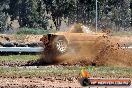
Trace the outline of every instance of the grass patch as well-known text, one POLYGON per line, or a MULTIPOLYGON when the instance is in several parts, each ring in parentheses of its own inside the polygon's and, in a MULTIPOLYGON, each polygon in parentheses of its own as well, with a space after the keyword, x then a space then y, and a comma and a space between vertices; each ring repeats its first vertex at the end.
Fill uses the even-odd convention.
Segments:
POLYGON ((131 36, 132 35, 132 31, 120 31, 118 32, 112 32, 111 34, 114 36, 131 36))
MULTIPOLYGON (((20 77, 18 76, 27 77, 37 77, 42 76, 40 77, 52 76, 56 77, 57 76, 65 77, 80 76, 81 72, 81 68, 83 67, 79 66, 66 66, 56 65, 58 66, 54 65, 56 66, 35 66, 19 67, 11 67, 1 66, 0 69, 0 76, 8 77, 13 76, 20 77)), ((105 77, 112 75, 112 77, 117 77, 115 76, 120 77, 118 76, 123 77, 128 77, 132 78, 132 68, 116 67, 104 67, 106 66, 96 67, 87 66, 86 65, 85 70, 89 72, 90 76, 91 77, 95 76, 96 77, 104 76, 105 77)), ((0 56, 0 61, 26 61, 35 60, 39 59, 39 55, 10 55, 8 56, 0 56)))
POLYGON ((50 32, 47 30, 36 28, 30 28, 22 27, 24 28, 20 28, 17 32, 16 34, 32 34, 36 35, 43 34, 48 34, 50 32))
POLYGON ((71 76, 68 74, 72 74, 73 75, 77 73, 78 75, 79 71, 78 73, 79 70, 70 70, 66 68, 60 68, 62 67, 57 68, 55 67, 53 68, 49 66, 50 67, 44 66, 46 67, 34 67, 36 68, 32 67, 34 68, 30 67, 25 68, 17 67, 0 67, 0 76, 8 77, 13 76, 20 77, 18 76, 27 77, 31 77, 29 76, 33 77, 37 77, 42 76, 40 77, 53 76, 59 76, 57 75, 66 76, 71 76))
MULTIPOLYGON (((56 66, 43 66, 39 67, 0 67, 0 76, 11 77, 9 76, 13 76, 20 77, 18 76, 27 77, 39 77, 39 76, 43 77, 52 76, 57 77, 55 76, 64 77, 72 77, 79 76, 81 73, 81 67, 79 66, 62 66, 64 67, 60 66, 58 67, 56 66)), ((97 69, 93 72, 91 72, 95 74, 93 75, 99 76, 101 76, 97 74, 101 74, 102 76, 106 75, 107 76, 112 75, 116 76, 115 75, 123 77, 128 77, 132 78, 132 68, 120 68, 116 67, 118 68, 112 67, 98 67, 94 68, 97 69)), ((90 72, 90 70, 86 68, 85 70, 89 72, 90 72)))
POLYGON ((100 67, 96 69, 98 70, 97 71, 104 73, 111 73, 109 72, 116 73, 132 73, 132 68, 126 68, 122 67, 124 68, 118 67, 100 67))
POLYGON ((24 61, 35 60, 39 59, 39 55, 9 55, 7 56, 0 56, 0 61, 24 61))

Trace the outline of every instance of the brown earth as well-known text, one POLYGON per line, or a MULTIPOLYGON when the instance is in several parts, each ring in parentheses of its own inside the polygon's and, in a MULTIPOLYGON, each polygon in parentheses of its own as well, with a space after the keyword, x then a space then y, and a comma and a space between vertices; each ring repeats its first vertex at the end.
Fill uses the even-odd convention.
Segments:
POLYGON ((59 87, 64 88, 73 88, 78 87, 79 88, 83 88, 79 83, 75 81, 76 82, 69 82, 63 81, 59 80, 61 81, 56 80, 50 81, 45 80, 45 81, 42 79, 26 79, 22 78, 24 79, 0 79, 0 84, 1 82, 0 87, 5 88, 12 88, 10 87, 15 88, 61 88, 59 87))
MULTIPOLYGON (((15 77, 15 75, 12 77, 6 77, 8 76, 4 77, 2 77, 4 76, 0 77, 0 87, 3 88, 54 88, 52 87, 57 88, 83 88, 85 87, 83 87, 80 85, 80 81, 79 80, 80 76, 75 75, 71 77, 67 77, 61 74, 60 75, 60 76, 51 75, 47 76, 34 77, 30 76, 32 77, 15 77)), ((131 88, 132 86, 132 85, 130 86, 99 86, 99 88, 131 88)), ((111 74, 107 75, 99 74, 101 75, 96 74, 99 76, 96 78, 111 78, 112 76, 116 76, 111 74)), ((117 76, 113 78, 116 78, 114 79, 124 77, 123 75, 118 75, 120 74, 116 75, 117 76)), ((89 88, 98 88, 98 86, 88 86, 88 87, 89 88)), ((86 86, 85 88, 86 88, 87 88, 86 86)))
POLYGON ((24 66, 30 62, 24 61, 0 61, 0 66, 14 66, 12 67, 17 66, 24 66))
MULTIPOLYGON (((37 78, 31 78, 33 79, 25 78, 27 79, 23 78, 17 78, 13 79, 9 78, 0 78, 0 87, 3 88, 87 88, 85 87, 83 87, 80 85, 78 80, 70 81, 57 80, 53 79, 46 79, 48 80, 37 78)), ((88 86, 86 87, 89 88, 131 88, 132 86, 98 86, 100 87, 96 86, 88 86)))
MULTIPOLYGON (((76 64, 85 65, 89 65, 89 64, 97 66, 110 66, 127 67, 132 67, 132 51, 131 51, 127 49, 123 49, 120 47, 126 47, 130 45, 132 45, 132 36, 127 37, 111 36, 103 37, 105 36, 101 36, 96 39, 96 40, 91 43, 91 41, 82 41, 76 44, 77 43, 73 43, 73 44, 68 47, 70 47, 67 53, 63 54, 64 55, 59 55, 54 52, 52 48, 49 47, 44 49, 46 50, 43 52, 41 57, 42 57, 39 62, 44 63, 50 62, 51 64, 55 64, 72 65, 76 64)), ((83 33, 82 29, 83 30, 90 30, 86 27, 83 27, 86 29, 83 29, 81 24, 76 24, 70 27, 68 32, 81 33, 83 33)), ((76 37, 79 39, 79 36, 76 37)), ((109 33, 108 31, 107 33, 109 33)))
MULTIPOLYGON (((42 59, 44 59, 53 61, 56 62, 51 64, 55 64, 72 65, 76 64, 85 65, 86 65, 90 64, 98 66, 112 66, 127 67, 131 67, 132 65, 132 51, 131 51, 127 49, 121 49, 120 45, 121 46, 126 46, 131 45, 132 41, 132 36, 123 37, 115 36, 109 36, 108 38, 100 37, 96 39, 97 40, 93 42, 92 45, 86 43, 82 44, 81 42, 78 44, 74 44, 70 46, 70 50, 66 53, 63 55, 57 56, 53 54, 52 50, 47 50, 46 57, 42 59)), ((26 35, 28 36, 24 36, 23 41, 26 42, 39 42, 39 41, 42 36, 43 35, 26 35)), ((0 41, 14 41, 16 40, 16 36, 8 35, 1 35, 0 37, 0 41)), ((12 65, 12 63, 14 67, 14 62, 13 63, 1 62, 1 65, 5 65, 3 64, 9 65, 7 64, 12 65)), ((44 64, 46 63, 41 60, 38 61, 40 62, 34 62, 38 64, 35 65, 44 64)), ((16 65, 18 65, 18 61, 17 64, 15 62, 15 66, 16 65)), ((44 56, 46 55, 44 54, 43 54, 44 56)))
POLYGON ((80 42, 79 44, 74 44, 70 46, 70 50, 66 53, 63 55, 55 56, 57 55, 53 54, 53 50, 51 49, 47 50, 47 52, 43 54, 45 58, 42 58, 40 62, 42 62, 43 59, 44 61, 43 63, 48 60, 53 64, 57 64, 70 65, 78 64, 83 65, 89 65, 89 64, 97 66, 110 66, 127 67, 132 67, 132 51, 126 49, 122 49, 120 45, 123 42, 118 41, 111 36, 108 37, 98 37, 91 45, 88 43, 84 43, 80 42))
POLYGON ((1 42, 14 41, 15 37, 16 36, 14 36, 3 34, 0 35, 0 40, 1 42))
MULTIPOLYGON (((69 67, 71 66, 51 65, 53 66, 45 66, 44 68, 42 67, 37 66, 33 67, 19 67, 18 74, 13 72, 16 72, 14 71, 10 72, 10 69, 9 72, 0 74, 0 88, 54 88, 83 88, 80 84, 81 72, 81 68, 78 73, 77 69, 75 72, 76 66, 73 68, 69 67), (26 70, 24 69, 31 71, 32 69, 36 69, 36 73, 38 73, 40 71, 40 74, 36 74, 28 73, 23 74, 23 72, 21 73, 22 70, 26 70), (57 73, 60 71, 55 72, 50 69, 54 69, 54 70, 58 69, 62 70, 60 72, 62 73, 57 73), (44 72, 43 75, 41 72, 46 71, 44 70, 48 69, 47 73, 44 72), (38 69, 42 68, 41 69, 41 70, 38 69)), ((114 73, 113 74, 112 69, 110 73, 108 73, 100 72, 96 71, 96 67, 95 66, 95 70, 90 76, 90 78, 113 78, 117 79, 122 78, 130 78, 128 79, 132 80, 132 75, 124 74, 125 72, 123 74, 121 73, 114 73)), ((132 85, 130 86, 97 86, 88 86, 88 88, 131 88, 132 86, 132 85)), ((2 67, 5 68, 9 68, 7 67, 2 67)), ((85 88, 87 88, 86 86, 85 88)))
MULTIPOLYGON (((118 44, 116 39, 115 41, 113 36, 108 36, 110 37, 100 37, 96 39, 97 40, 92 43, 93 44, 85 43, 84 44, 80 42, 81 43, 71 45, 69 51, 66 53, 62 55, 56 56, 53 51, 54 50, 45 50, 44 54, 41 56, 46 58, 42 58, 37 61, 22 62, 16 61, 12 62, 8 62, 6 61, 0 62, 0 66, 13 66, 30 65, 47 65, 47 62, 45 61, 52 62, 49 64, 56 64, 69 65, 73 65, 77 64, 82 65, 89 65, 89 64, 97 66, 108 66, 125 67, 132 67, 132 51, 127 49, 123 49, 121 48, 119 42, 118 44)), ((121 40, 122 39, 118 40, 120 42, 121 40)))
MULTIPOLYGON (((127 67, 132 67, 132 51, 131 51, 127 49, 122 49, 121 46, 127 46, 132 44, 132 36, 121 37, 117 36, 111 36, 107 37, 100 37, 95 40, 92 44, 80 42, 79 44, 73 44, 70 46, 70 50, 66 53, 62 55, 56 56, 57 55, 53 54, 53 51, 49 49, 50 50, 44 50, 47 52, 45 53, 41 56, 46 58, 42 58, 36 62, 30 63, 35 65, 35 64, 39 65, 40 63, 44 65, 47 63, 44 61, 49 60, 47 61, 52 63, 50 64, 55 64, 72 65, 77 64, 84 65, 88 65, 90 64, 98 66, 110 66, 127 67)), ((27 35, 25 36, 20 36, 22 37, 21 39, 22 41, 27 43, 28 42, 40 42, 40 37, 41 39, 42 35, 27 35)), ((0 41, 19 41, 19 38, 15 38, 17 37, 13 35, 0 35, 0 41)), ((3 64, 8 64, 6 63, 5 63, 3 64)))
POLYGON ((11 42, 21 42, 19 43, 23 42, 21 43, 27 43, 40 42, 40 37, 41 39, 43 35, 22 35, 16 36, 18 35, 13 35, 1 34, 0 37, 0 42, 8 42, 6 41, 11 42))
POLYGON ((40 42, 40 38, 44 37, 42 36, 44 35, 27 35, 24 40, 24 42, 29 42, 27 43, 34 42, 40 42))
MULTIPOLYGON (((78 64, 76 63, 81 64, 92 64, 92 63, 100 66, 104 65, 121 66, 132 66, 132 52, 126 49, 121 49, 120 45, 123 46, 130 44, 131 44, 132 38, 131 36, 127 37, 112 36, 108 38, 101 37, 97 38, 97 39, 92 45, 86 44, 81 44, 83 43, 72 45, 70 47, 70 51, 65 54, 57 57, 53 55, 51 51, 48 51, 48 54, 45 59, 49 58, 48 59, 48 60, 52 59, 58 62, 56 63, 59 64, 78 64)), ((34 35, 36 36, 31 35, 27 35, 24 40, 26 42, 32 42, 39 41, 42 36, 43 35, 34 35)), ((1 41, 15 40, 15 37, 10 35, 1 35, 0 38, 1 41)))

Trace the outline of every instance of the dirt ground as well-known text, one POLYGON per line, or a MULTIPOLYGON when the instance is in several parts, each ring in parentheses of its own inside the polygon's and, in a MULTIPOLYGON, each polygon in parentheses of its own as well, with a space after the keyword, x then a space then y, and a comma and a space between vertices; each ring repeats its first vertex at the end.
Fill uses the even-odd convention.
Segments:
POLYGON ((68 87, 74 88, 72 87, 77 87, 81 88, 81 87, 78 82, 79 81, 74 81, 70 82, 66 81, 58 80, 47 79, 46 81, 46 79, 42 79, 36 78, 32 79, 26 78, 28 79, 22 78, 18 78, 20 79, 0 79, 0 86, 2 86, 6 87, 8 84, 8 87, 15 87, 19 88, 17 87, 21 88, 19 87, 23 88, 22 87, 27 88, 31 87, 29 88, 51 88, 56 87, 54 88, 59 87, 65 87, 70 88, 68 87))
MULTIPOLYGON (((107 66, 124 67, 132 67, 132 53, 131 49, 127 49, 127 46, 126 46, 130 40, 126 43, 126 39, 118 39, 119 37, 114 38, 113 36, 105 37, 101 37, 103 36, 99 37, 91 44, 87 43, 84 43, 80 42, 79 44, 75 44, 71 45, 69 51, 66 53, 62 55, 56 56, 51 52, 53 51, 49 49, 48 53, 46 52, 48 54, 45 54, 45 51, 41 56, 45 58, 41 58, 45 61, 48 60, 53 60, 53 63, 51 64, 56 64, 73 65, 77 64, 84 65, 89 65, 89 64, 97 66, 107 66), (125 49, 121 47, 126 47, 125 49)), ((44 61, 43 63, 45 63, 44 61)))
POLYGON ((40 37, 41 39, 43 35, 15 35, 11 34, 13 35, 5 34, 1 34, 0 37, 0 42, 14 42, 23 43, 27 43, 40 42, 40 37))
MULTIPOLYGON (((96 66, 110 66, 127 67, 132 67, 132 51, 128 49, 127 48, 127 47, 132 46, 132 36, 122 36, 124 37, 117 36, 113 36, 109 33, 108 32, 107 36, 100 36, 95 39, 96 40, 90 41, 80 41, 77 43, 70 43, 72 44, 68 46, 69 48, 67 52, 62 55, 58 55, 54 54, 54 50, 50 47, 47 47, 44 52, 43 52, 41 57, 40 62, 44 63, 44 64, 48 62, 51 64, 56 64, 73 65, 77 64, 84 65, 88 65, 90 64, 96 66), (126 47, 125 49, 121 47, 126 47)), ((82 28, 81 24, 76 24, 72 26, 71 26, 68 31, 70 33, 84 33, 83 30, 84 30, 90 33, 88 34, 94 33, 89 30, 89 28, 85 27, 82 28)), ((76 38, 81 39, 79 38, 83 36, 76 36, 76 38)))
MULTIPOLYGON (((70 50, 66 53, 62 55, 56 57, 50 50, 47 55, 46 57, 45 54, 43 54, 45 58, 42 59, 51 60, 55 61, 55 63, 53 62, 52 64, 72 65, 76 64, 83 65, 88 65, 90 64, 98 66, 110 66, 127 67, 132 67, 132 51, 131 49, 127 49, 127 47, 132 45, 132 36, 123 37, 115 36, 111 36, 104 38, 105 37, 100 37, 95 40, 97 41, 95 41, 91 44, 84 43, 74 44, 70 46, 70 50), (126 49, 122 49, 121 47, 126 47, 126 49)), ((25 36, 25 39, 23 38, 25 42, 32 42, 39 41, 39 38, 43 36, 40 35, 32 36, 33 35, 29 35, 25 36)), ((26 62, 3 62, 5 61, 1 62, 0 63, 1 66, 5 65, 12 66, 19 65, 17 66, 23 65, 27 63, 32 64, 32 61, 26 62)), ((39 65, 39 62, 44 65, 45 65, 45 62, 40 62, 43 60, 39 60, 41 61, 36 62, 37 64, 35 65, 39 65)), ((13 38, 15 37, 11 37, 9 38, 13 38)), ((4 38, 5 39, 3 36, 2 39, 4 38)))
MULTIPOLYGON (((80 84, 79 78, 80 79, 81 77, 80 70, 78 66, 71 66, 54 65, 50 66, 33 66, 15 67, 17 68, 9 67, 0 67, 0 87, 3 88, 83 88, 80 84), (1 68, 3 68, 6 70, 1 70, 1 68), (7 72, 4 71, 7 70, 7 72)), ((131 74, 127 75, 128 73, 127 71, 126 74, 124 74, 125 73, 122 69, 121 71, 123 71, 123 74, 120 72, 119 68, 118 75, 116 71, 117 69, 117 68, 114 70, 109 70, 113 68, 111 68, 104 70, 100 70, 103 68, 94 68, 97 70, 91 74, 90 78, 116 78, 114 79, 123 78, 130 78, 130 80, 132 80, 132 76, 131 74), (107 71, 107 70, 111 72, 104 72, 102 71, 107 71)), ((87 86, 89 87, 84 87, 87 88, 131 88, 132 86, 87 86)), ((126 69, 129 70, 131 69, 126 69)))
MULTIPOLYGON (((47 54, 44 53, 46 52, 42 52, 42 54, 41 58, 36 61, 20 62, 5 62, 7 61, 0 62, 0 66, 16 66, 41 65, 47 65, 47 59, 48 60, 51 62, 48 65, 61 65, 63 66, 84 65, 82 66, 86 65, 86 66, 90 65, 98 67, 101 66, 105 66, 120 67, 124 67, 131 68, 132 66, 132 51, 131 49, 127 49, 127 47, 132 45, 132 36, 121 37, 117 36, 107 36, 109 37, 100 36, 91 44, 87 43, 83 43, 81 42, 77 44, 74 44, 70 45, 70 48, 66 54, 60 55, 57 56, 53 54, 52 50, 49 49, 47 54), (125 49, 121 47, 126 47, 125 49)), ((49 78, 26 78, 22 77, 18 78, 12 78, 0 77, 0 87, 8 88, 12 87, 13 88, 54 88, 52 87, 58 88, 63 87, 67 88, 71 88, 75 87, 78 88, 82 88, 79 83, 77 79, 75 79, 77 77, 73 77, 74 79, 75 80, 68 80, 56 79, 54 74, 51 78, 49 75, 49 78)), ((30 42, 39 42, 39 41, 42 36, 43 35, 27 35, 22 37, 21 42, 29 43, 30 42)), ((17 37, 6 35, 1 35, 0 37, 0 41, 14 41, 18 40, 19 41, 21 37, 17 37)), ((96 87, 93 86, 88 88, 132 88, 132 86, 126 87, 121 87, 123 86, 117 87, 111 87, 113 86, 107 87, 103 86, 97 87, 96 87)), ((105 76, 107 77, 111 77, 110 73, 105 76)), ((101 74, 100 76, 96 76, 98 77, 102 77, 101 74)), ((122 77, 124 76, 121 73, 122 77)))
MULTIPOLYGON (((79 83, 77 80, 71 81, 73 82, 67 81, 58 80, 46 79, 48 80, 44 79, 35 78, 33 79, 26 78, 28 79, 23 78, 15 79, 8 79, 10 78, 6 79, 8 78, 4 79, 5 78, 1 79, 0 80, 0 87, 3 88, 8 88, 6 87, 11 88, 83 88, 79 83)), ((131 88, 132 86, 87 86, 87 88, 131 88)), ((86 88, 85 86, 84 88, 86 88)))

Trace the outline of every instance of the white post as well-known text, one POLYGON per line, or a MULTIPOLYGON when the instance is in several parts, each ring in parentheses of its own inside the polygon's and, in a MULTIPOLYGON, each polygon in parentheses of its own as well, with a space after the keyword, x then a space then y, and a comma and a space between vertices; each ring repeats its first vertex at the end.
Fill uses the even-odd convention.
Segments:
POLYGON ((97 31, 98 27, 97 29, 98 23, 98 21, 97 23, 98 19, 98 15, 97 6, 97 2, 99 1, 96 0, 96 33, 97 31))

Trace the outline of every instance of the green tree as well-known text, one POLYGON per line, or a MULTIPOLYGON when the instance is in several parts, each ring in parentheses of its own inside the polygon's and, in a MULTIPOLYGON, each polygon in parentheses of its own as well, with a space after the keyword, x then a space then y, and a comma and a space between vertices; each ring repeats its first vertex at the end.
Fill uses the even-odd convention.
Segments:
POLYGON ((47 19, 44 13, 45 13, 45 8, 43 2, 44 1, 38 0, 10 0, 10 10, 9 12, 13 19, 18 19, 22 28, 24 26, 30 27, 34 27, 34 28, 38 27, 41 28, 39 27, 46 29, 47 23, 47 19))
POLYGON ((3 30, 6 29, 6 23, 5 25, 6 20, 8 13, 7 15, 9 7, 8 3, 9 5, 9 0, 3 0, 5 1, 1 0, 0 1, 0 32, 1 32, 5 31, 3 30))
MULTIPOLYGON (((93 25, 95 25, 95 4, 95 0, 0 0, 0 21, 1 29, 5 29, 1 27, 4 27, 5 23, 4 23, 7 16, 10 15, 12 20, 17 19, 18 19, 21 27, 25 27, 42 28, 47 29, 48 23, 48 19, 54 20, 53 21, 57 30, 59 30, 63 19, 66 20, 68 19, 68 24, 77 23, 82 23, 88 25, 88 24, 93 25)), ((131 25, 131 4, 130 6, 131 1, 129 0, 98 0, 98 26, 99 28, 104 27, 110 28, 116 31, 125 30, 126 30, 130 29, 131 25), (112 28, 115 26, 117 28, 112 28)))
POLYGON ((72 9, 76 6, 73 5, 75 5, 75 1, 73 0, 43 0, 46 5, 46 10, 48 14, 51 13, 52 19, 55 25, 57 30, 59 30, 61 25, 62 17, 66 18, 72 13, 70 12, 74 10, 72 9))

